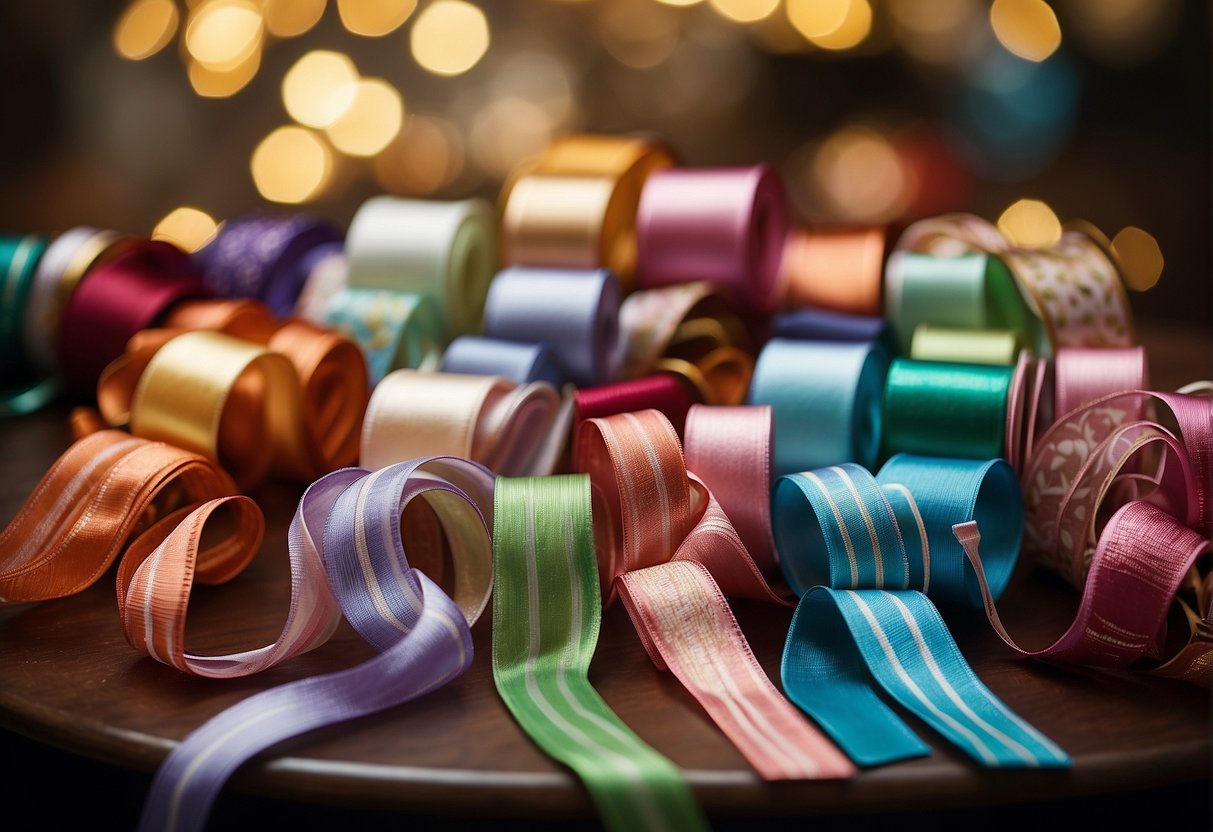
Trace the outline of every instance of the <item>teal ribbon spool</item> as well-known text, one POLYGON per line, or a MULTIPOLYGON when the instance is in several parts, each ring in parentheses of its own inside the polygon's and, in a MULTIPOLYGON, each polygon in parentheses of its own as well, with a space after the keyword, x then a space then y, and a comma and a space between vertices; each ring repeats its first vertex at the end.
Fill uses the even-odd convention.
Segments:
POLYGON ((900 452, 937 456, 985 459, 1004 456, 1006 447, 1006 416, 1014 369, 1010 367, 898 358, 890 366, 884 389, 883 408, 883 457, 900 452))
POLYGON ((775 476, 843 462, 857 462, 869 468, 875 464, 881 448, 881 394, 889 360, 886 350, 877 342, 857 343, 797 340, 773 338, 764 346, 756 363, 749 394, 749 403, 771 405, 774 423, 773 464, 775 476))
POLYGON ((54 379, 38 377, 25 352, 22 336, 28 302, 37 266, 49 243, 48 238, 38 235, 0 237, 0 416, 30 413, 40 408, 56 396, 59 388, 54 379))
POLYGON ((332 327, 359 345, 366 357, 372 386, 393 370, 403 368, 427 370, 436 370, 440 364, 443 346, 442 321, 437 308, 429 296, 417 293, 391 290, 347 288, 335 294, 326 309, 325 324, 332 327))

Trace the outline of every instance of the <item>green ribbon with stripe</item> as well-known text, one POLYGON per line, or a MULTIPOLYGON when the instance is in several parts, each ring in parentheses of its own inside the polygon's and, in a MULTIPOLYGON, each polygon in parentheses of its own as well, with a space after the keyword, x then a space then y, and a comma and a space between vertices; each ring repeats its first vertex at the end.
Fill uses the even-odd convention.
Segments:
POLYGON ((673 763, 646 744, 621 721, 589 683, 588 670, 600 630, 601 606, 591 509, 590 477, 585 474, 532 478, 497 477, 494 498, 493 676, 498 692, 523 730, 550 756, 573 769, 586 786, 607 829, 615 831, 707 829, 706 821, 693 793, 673 763))

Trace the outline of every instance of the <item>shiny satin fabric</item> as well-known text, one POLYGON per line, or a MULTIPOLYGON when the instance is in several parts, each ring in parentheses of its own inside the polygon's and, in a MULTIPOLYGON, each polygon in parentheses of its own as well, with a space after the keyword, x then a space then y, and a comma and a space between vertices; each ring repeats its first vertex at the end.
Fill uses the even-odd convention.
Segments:
POLYGON ((47 248, 48 239, 39 235, 0 237, 0 357, 0 415, 31 412, 49 401, 57 390, 57 385, 37 369, 26 351, 22 335, 36 278, 37 267, 47 248))
POLYGON ((888 230, 881 226, 854 228, 792 228, 783 244, 779 281, 782 287, 781 308, 788 310, 806 308, 828 310, 857 315, 882 317, 886 252, 889 244, 888 230))

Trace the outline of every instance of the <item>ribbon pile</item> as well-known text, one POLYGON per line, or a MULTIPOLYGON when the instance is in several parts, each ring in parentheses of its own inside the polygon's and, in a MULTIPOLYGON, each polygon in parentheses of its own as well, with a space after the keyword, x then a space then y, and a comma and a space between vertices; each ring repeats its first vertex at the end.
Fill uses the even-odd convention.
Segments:
POLYGON ((343 616, 380 654, 358 667, 262 691, 196 729, 164 762, 145 807, 143 829, 199 829, 224 780, 249 757, 287 737, 399 704, 442 686, 470 665, 470 625, 493 603, 493 676, 499 694, 526 735, 581 777, 608 828, 703 828, 708 821, 677 767, 622 723, 588 681, 603 608, 621 601, 654 665, 670 672, 763 779, 836 779, 931 751, 888 706, 894 701, 982 766, 1069 766, 1067 753, 1012 711, 972 673, 946 627, 948 609, 980 606, 1014 655, 1210 683, 1211 384, 1152 391, 1114 252, 1091 226, 1075 223, 1048 249, 1018 249, 985 220, 964 213, 924 219, 903 230, 796 228, 778 175, 769 165, 692 169, 654 137, 562 136, 507 180, 498 205, 374 197, 359 208, 346 232, 310 216, 252 215, 231 220, 194 256, 161 242, 92 229, 0 239, 0 333, 4 413, 30 413, 62 394, 85 406, 72 414, 77 437, 0 538, 0 597, 7 603, 63 598, 97 581, 115 561, 121 627, 132 647, 182 672, 218 679, 252 675, 326 642, 343 616), (260 548, 263 520, 251 495, 269 477, 307 485, 290 528, 291 609, 278 640, 226 656, 193 656, 183 644, 192 583, 233 580, 260 548), (1047 649, 1019 647, 996 611, 1022 553, 1070 581, 1081 595, 1074 624, 1047 649), (727 599, 794 608, 777 684, 760 667, 727 599), (227 537, 203 545, 203 530, 226 514, 227 537), (1176 610, 1190 625, 1183 639, 1167 631, 1176 610))

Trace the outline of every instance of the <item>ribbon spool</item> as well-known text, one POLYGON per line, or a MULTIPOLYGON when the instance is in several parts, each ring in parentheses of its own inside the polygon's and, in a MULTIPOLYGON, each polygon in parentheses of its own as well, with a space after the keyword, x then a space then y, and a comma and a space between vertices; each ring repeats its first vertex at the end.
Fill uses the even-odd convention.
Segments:
POLYGON ((654 172, 646 184, 640 202, 637 223, 637 276, 641 289, 698 281, 710 281, 745 310, 767 314, 777 306, 780 294, 779 273, 783 244, 787 233, 788 211, 786 194, 777 170, 767 164, 744 168, 671 169, 654 172))
POLYGON ((749 404, 770 404, 774 414, 776 437, 774 471, 776 476, 852 460, 871 468, 880 454, 882 430, 881 395, 890 360, 880 344, 770 339, 759 354, 749 395, 749 404))
POLYGON ((647 409, 657 410, 669 420, 679 436, 683 435, 687 415, 691 407, 702 400, 700 391, 678 374, 663 372, 644 377, 590 388, 580 388, 573 392, 575 406, 574 429, 584 420, 647 409))
POLYGON ((47 247, 47 238, 36 235, 21 237, 0 237, 0 355, 4 356, 0 368, 0 414, 23 413, 37 409, 54 395, 54 385, 39 378, 25 350, 23 340, 23 327, 38 264, 47 247))
POLYGON ((606 270, 586 271, 510 267, 499 272, 490 286, 484 309, 484 334, 490 338, 523 343, 542 343, 548 345, 570 379, 579 386, 594 386, 613 380, 620 362, 620 331, 619 327, 620 287, 614 275, 606 270))
POLYGON ((321 247, 310 260, 311 264, 307 278, 302 288, 293 313, 295 317, 322 325, 326 322, 329 305, 335 297, 347 287, 347 273, 348 267, 343 247, 339 248, 321 247))
POLYGON ((1008 330, 974 330, 943 327, 932 324, 920 324, 914 330, 909 351, 909 358, 922 361, 943 361, 1000 366, 1015 365, 1024 346, 1020 333, 1008 330))
POLYGON ((184 300, 210 297, 210 292, 203 283, 190 256, 169 242, 143 240, 91 269, 72 294, 65 309, 58 335, 58 349, 63 380, 70 391, 90 398, 95 395, 97 382, 108 364, 122 354, 130 338, 141 331, 158 326, 173 307, 184 300))
POLYGON ((636 257, 636 215, 643 188, 651 172, 673 166, 676 162, 673 150, 655 139, 637 136, 570 135, 556 138, 538 158, 517 168, 501 192, 503 264, 580 269, 606 268, 617 276, 625 294, 633 289, 636 257))
POLYGON ((498 264, 497 221, 491 205, 480 199, 446 202, 411 200, 379 195, 366 201, 354 215, 346 236, 347 284, 350 289, 390 290, 424 295, 435 305, 441 318, 444 339, 480 332, 485 298, 498 264))
POLYGON ((883 313, 883 280, 888 242, 887 228, 877 226, 864 228, 798 228, 791 230, 784 241, 779 280, 783 293, 780 306, 785 309, 814 308, 859 315, 880 317, 883 313))
POLYGON ((548 345, 539 343, 530 344, 469 335, 456 338, 447 347, 443 353, 439 370, 446 373, 500 376, 519 385, 534 381, 543 381, 560 390, 566 382, 567 374, 548 345))
POLYGON ((571 398, 564 401, 552 386, 541 381, 517 386, 502 377, 396 370, 386 376, 373 390, 362 429, 360 465, 373 470, 424 454, 441 454, 473 460, 504 476, 551 475, 567 441, 572 413, 571 398))
POLYGON ((215 238, 194 255, 205 284, 217 297, 257 299, 263 302, 278 317, 287 317, 293 312, 319 249, 341 244, 343 232, 333 223, 306 215, 247 215, 224 222, 215 238))
POLYGON ((404 368, 432 371, 440 366, 444 340, 441 315, 429 296, 410 292, 347 288, 332 297, 326 307, 323 322, 360 346, 365 356, 371 386, 376 385, 392 370, 404 368))

